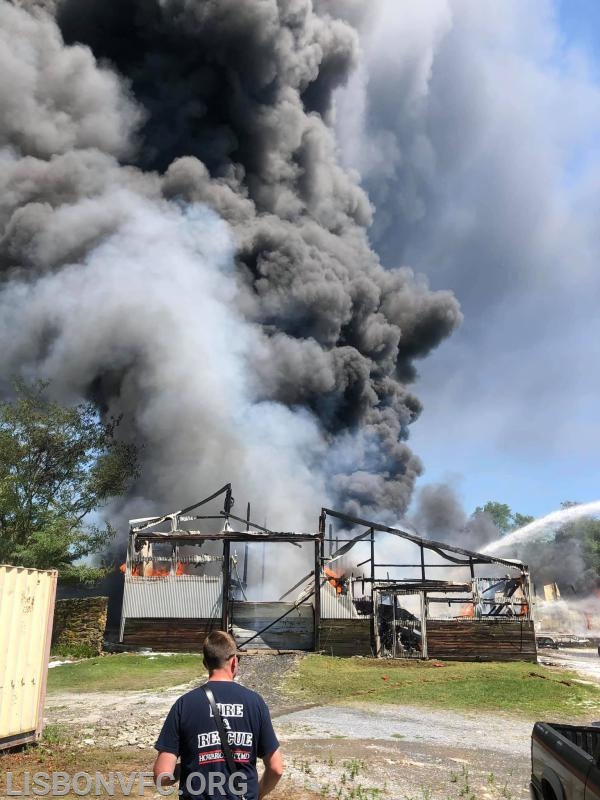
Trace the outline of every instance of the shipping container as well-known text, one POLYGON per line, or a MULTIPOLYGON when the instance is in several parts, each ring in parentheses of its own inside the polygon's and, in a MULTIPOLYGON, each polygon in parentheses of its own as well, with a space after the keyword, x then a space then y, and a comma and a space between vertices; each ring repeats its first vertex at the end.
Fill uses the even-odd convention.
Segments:
POLYGON ((0 749, 38 740, 43 730, 43 715, 56 590, 57 574, 55 570, 44 571, 0 564, 0 749))

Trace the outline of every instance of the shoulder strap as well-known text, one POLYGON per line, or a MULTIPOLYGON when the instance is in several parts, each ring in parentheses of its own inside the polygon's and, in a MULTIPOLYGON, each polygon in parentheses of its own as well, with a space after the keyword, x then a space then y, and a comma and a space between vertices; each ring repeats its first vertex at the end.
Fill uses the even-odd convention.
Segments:
POLYGON ((228 740, 227 733, 225 730, 222 718, 211 689, 207 685, 203 685, 202 688, 209 702, 217 727, 223 752, 230 774, 236 773, 236 768, 232 752, 228 740))

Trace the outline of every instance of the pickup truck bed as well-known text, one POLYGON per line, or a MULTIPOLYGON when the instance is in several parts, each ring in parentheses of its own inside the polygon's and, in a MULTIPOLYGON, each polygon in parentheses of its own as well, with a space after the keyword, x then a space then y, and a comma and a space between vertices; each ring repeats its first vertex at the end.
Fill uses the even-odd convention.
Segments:
POLYGON ((537 722, 533 728, 531 749, 532 771, 530 792, 533 800, 600 800, 600 727, 575 726, 551 723, 537 722))

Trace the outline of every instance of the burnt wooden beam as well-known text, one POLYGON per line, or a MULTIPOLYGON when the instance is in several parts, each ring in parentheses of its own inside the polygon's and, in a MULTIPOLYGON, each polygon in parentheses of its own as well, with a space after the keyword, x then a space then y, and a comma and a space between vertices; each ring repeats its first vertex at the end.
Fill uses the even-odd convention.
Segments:
MULTIPOLYGON (((249 532, 251 527, 252 528, 268 534, 272 535, 274 532, 264 527, 252 522, 248 518, 245 520, 229 513, 221 512, 221 516, 225 517, 228 519, 233 519, 239 522, 242 522, 246 524, 246 532, 249 532)), ((290 542, 292 545, 301 546, 295 542, 290 542)))
POLYGON ((227 540, 223 542, 222 585, 222 630, 228 632, 229 628, 230 588, 231 584, 230 541, 227 540))
POLYGON ((293 543, 315 541, 320 539, 319 534, 311 534, 287 532, 277 532, 271 533, 236 531, 222 531, 211 533, 205 533, 198 531, 175 531, 166 533, 150 532, 152 533, 141 532, 134 534, 137 539, 150 542, 173 541, 190 544, 208 541, 215 541, 226 540, 234 542, 289 542, 293 543))
POLYGON ((285 593, 279 597, 279 601, 282 601, 290 594, 296 589, 298 588, 306 581, 314 575, 314 570, 312 570, 302 578, 289 589, 285 593))
MULTIPOLYGON (((181 510, 157 517, 147 518, 137 529, 138 531, 184 515, 197 508, 209 502, 219 496, 227 492, 231 493, 231 484, 227 483, 222 487, 208 497, 181 510)), ((135 522, 139 520, 133 520, 130 522, 135 522)))
POLYGON ((321 553, 322 541, 315 540, 314 545, 315 549, 314 556, 314 583, 315 587, 314 592, 314 648, 315 652, 320 652, 320 637, 321 615, 321 597, 320 584, 322 567, 321 558, 321 553))
POLYGON ((468 559, 472 557, 478 559, 480 563, 495 563, 515 569, 526 571, 526 566, 522 563, 515 560, 503 559, 434 540, 426 539, 401 529, 391 527, 370 521, 324 507, 322 510, 322 514, 331 516, 349 524, 366 526, 371 530, 386 532, 408 540, 420 546, 439 552, 440 555, 449 560, 454 560, 447 554, 450 552, 465 556, 468 559))
POLYGON ((370 528, 370 545, 371 579, 373 607, 373 612, 371 616, 370 635, 371 648, 376 655, 378 651, 377 634, 377 623, 374 598, 375 568, 375 536, 374 529, 370 528))

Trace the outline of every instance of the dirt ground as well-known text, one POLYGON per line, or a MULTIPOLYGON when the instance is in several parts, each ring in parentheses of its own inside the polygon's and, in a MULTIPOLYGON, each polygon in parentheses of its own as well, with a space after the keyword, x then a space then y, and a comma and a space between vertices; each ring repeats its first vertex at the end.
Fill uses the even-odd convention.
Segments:
MULTIPOLYGON (((404 706, 362 703, 340 706, 294 707, 282 689, 282 682, 296 671, 301 655, 264 655, 245 658, 240 682, 262 693, 270 707, 286 759, 286 776, 273 796, 274 800, 293 797, 297 800, 328 797, 340 800, 446 800, 450 798, 512 799, 528 797, 530 722, 499 715, 493 717, 404 706)), ((72 747, 89 752, 96 748, 138 752, 138 760, 150 768, 154 755, 152 748, 168 709, 181 693, 204 681, 200 674, 196 683, 160 691, 110 692, 81 694, 53 693, 47 697, 45 721, 73 738, 72 747)))
MULTIPOLYGON (((263 655, 248 656, 242 663, 240 681, 263 695, 270 706, 286 760, 286 773, 272 800, 316 800, 321 797, 336 800, 513 800, 528 798, 530 732, 533 721, 509 715, 425 709, 410 705, 386 705, 364 702, 300 707, 283 689, 283 682, 295 676, 302 654, 263 655)), ((142 771, 151 769, 155 754, 153 747, 166 714, 178 696, 204 681, 206 675, 199 675, 197 681, 165 690, 79 693, 53 692, 47 696, 45 715, 47 736, 45 744, 14 756, 8 753, 0 755, 0 770, 59 770, 74 766, 104 773, 109 770, 142 771)), ((540 660, 558 669, 576 669, 586 681, 600 683, 600 661, 596 652, 563 650, 542 652, 540 660)), ((158 794, 149 788, 145 796, 158 798, 158 794)))

